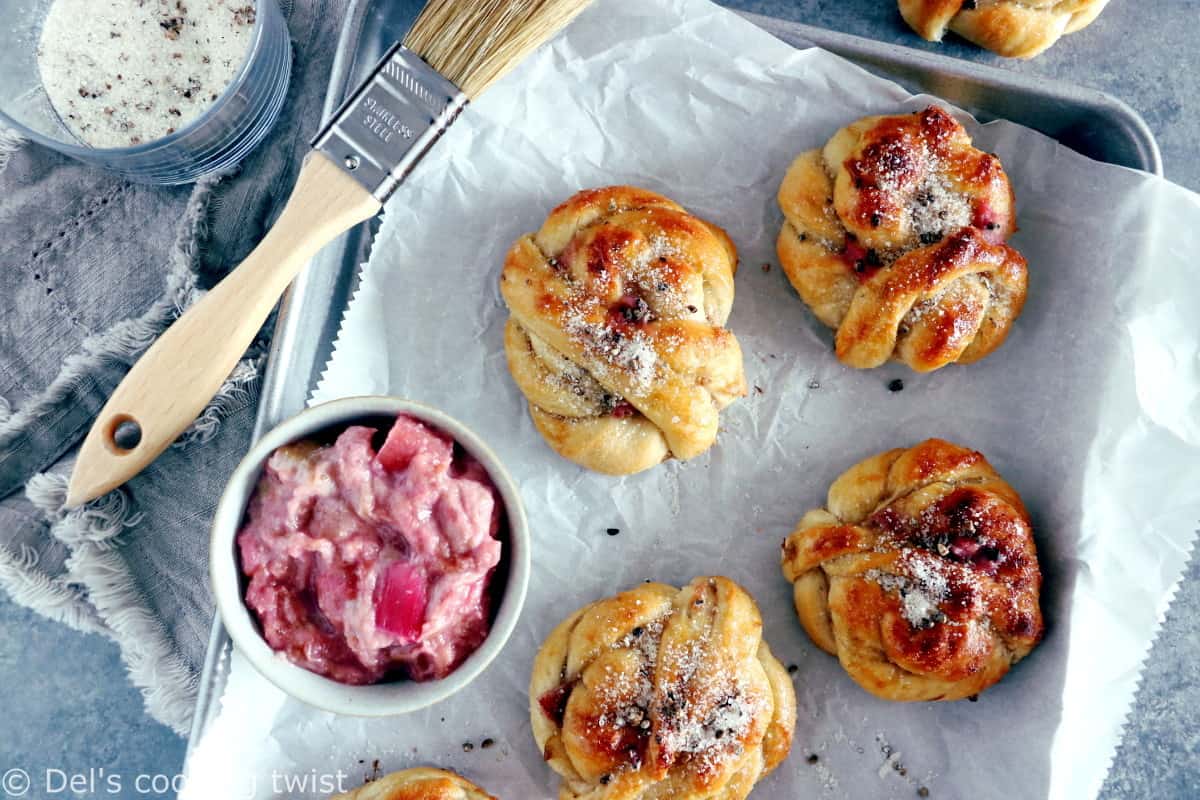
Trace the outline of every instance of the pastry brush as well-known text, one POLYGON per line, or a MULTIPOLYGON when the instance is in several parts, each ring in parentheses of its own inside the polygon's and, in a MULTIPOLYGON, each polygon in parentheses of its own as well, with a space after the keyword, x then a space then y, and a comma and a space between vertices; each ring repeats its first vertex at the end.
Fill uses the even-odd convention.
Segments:
POLYGON ((253 340, 283 292, 314 254, 338 235, 373 216, 468 104, 578 14, 589 0, 429 0, 403 42, 394 46, 315 138, 287 204, 269 233, 242 263, 178 319, 135 364, 104 406, 82 445, 69 485, 67 506, 72 508, 106 493, 136 475, 173 442, 204 409, 253 340))

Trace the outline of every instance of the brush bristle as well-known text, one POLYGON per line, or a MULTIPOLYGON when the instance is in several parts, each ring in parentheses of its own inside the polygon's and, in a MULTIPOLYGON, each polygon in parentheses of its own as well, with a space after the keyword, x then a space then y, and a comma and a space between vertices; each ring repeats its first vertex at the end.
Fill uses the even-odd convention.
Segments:
POLYGON ((429 0, 404 41, 405 46, 420 56, 443 76, 459 87, 469 98, 474 99, 569 22, 588 4, 591 0, 429 0))

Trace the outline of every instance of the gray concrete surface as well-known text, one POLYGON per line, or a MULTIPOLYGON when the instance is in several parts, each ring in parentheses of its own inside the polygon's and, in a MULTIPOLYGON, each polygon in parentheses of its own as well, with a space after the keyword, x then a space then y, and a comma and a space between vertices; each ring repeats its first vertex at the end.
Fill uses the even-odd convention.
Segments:
MULTIPOLYGON (((181 766, 185 742, 144 715, 138 693, 129 686, 115 645, 99 637, 81 635, 31 614, 0 597, 0 774, 14 767, 29 770, 38 789, 29 797, 172 797, 173 792, 154 792, 154 776, 173 776, 181 766), (75 773, 83 791, 45 792, 46 769, 57 784, 75 773), (121 792, 109 792, 113 775, 121 782, 121 792), (147 792, 137 790, 140 775, 147 792)), ((727 0, 730 7, 780 17, 1073 82, 1105 90, 1121 98, 1145 116, 1161 145, 1168 178, 1194 190, 1200 189, 1200 162, 1191 155, 1193 138, 1200 134, 1200 73, 1196 68, 1200 47, 1200 0, 1114 0, 1100 20, 1033 62, 1008 62, 957 41, 938 46, 923 43, 903 25, 891 0, 727 0)), ((1193 561, 1151 656, 1126 735, 1101 796, 1105 798, 1200 798, 1200 635, 1193 621, 1200 615, 1200 564, 1193 561)), ((397 0, 397 5, 416 8, 416 0, 397 0)))

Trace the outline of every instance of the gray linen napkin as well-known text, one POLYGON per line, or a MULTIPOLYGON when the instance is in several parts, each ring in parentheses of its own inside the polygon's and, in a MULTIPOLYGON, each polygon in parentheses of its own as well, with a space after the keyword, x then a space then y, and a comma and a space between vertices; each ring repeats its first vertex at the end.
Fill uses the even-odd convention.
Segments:
POLYGON ((0 585, 18 602, 72 627, 112 637, 119 645, 133 683, 143 690, 149 713, 183 734, 189 724, 213 611, 207 579, 207 526, 224 482, 249 444, 265 344, 258 341, 196 424, 148 470, 125 486, 81 510, 63 512, 62 505, 74 451, 93 419, 129 367, 176 315, 250 251, 287 198, 309 139, 318 127, 337 39, 349 0, 283 0, 295 49, 292 84, 282 117, 271 135, 234 175, 173 189, 132 184, 0 132, 0 585))

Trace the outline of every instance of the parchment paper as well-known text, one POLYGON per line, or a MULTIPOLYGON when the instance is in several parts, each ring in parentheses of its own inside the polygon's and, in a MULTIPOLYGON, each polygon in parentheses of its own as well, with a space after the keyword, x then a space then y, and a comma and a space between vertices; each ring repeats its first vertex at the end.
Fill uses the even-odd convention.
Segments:
POLYGON ((427 763, 456 768, 507 800, 554 797, 558 786, 529 733, 526 689, 533 653, 555 624, 578 606, 650 578, 680 584, 699 574, 724 573, 745 585, 761 606, 767 639, 784 664, 795 664, 799 717, 791 757, 753 793, 756 799, 914 797, 921 786, 934 798, 1076 798, 1095 795, 1107 771, 1144 659, 1186 560, 1200 513, 1196 460, 1200 444, 1200 297, 1191 262, 1200 247, 1200 199, 1150 175, 1092 162, 1038 134, 1006 122, 970 127, 980 147, 999 153, 1015 186, 1021 229, 1012 242, 1030 262, 1029 302, 1004 348, 978 364, 918 376, 898 364, 861 372, 838 364, 829 332, 807 311, 775 264, 778 183, 793 157, 862 115, 916 109, 928 103, 823 51, 797 51, 705 0, 600 0, 566 32, 472 106, 393 200, 315 401, 362 393, 391 393, 430 403, 465 421, 491 443, 521 487, 535 538, 534 573, 521 623, 500 658, 466 691, 422 713, 372 722, 336 717, 288 700, 235 656, 221 714, 193 756, 185 797, 324 797, 316 780, 343 769, 355 783, 379 760, 382 772, 427 763), (589 473, 557 457, 538 436, 505 366, 501 334, 506 315, 496 284, 504 253, 518 235, 538 228, 549 209, 582 187, 628 182, 662 192, 728 230, 742 255, 731 327, 741 341, 751 393, 724 412, 719 442, 705 456, 620 480, 589 473), (1046 640, 979 702, 893 704, 870 697, 801 632, 778 563, 779 543, 844 468, 872 453, 937 435, 981 450, 1023 496, 1033 516, 1045 582, 1046 640), (279 792, 279 776, 310 774, 309 791, 279 792))

